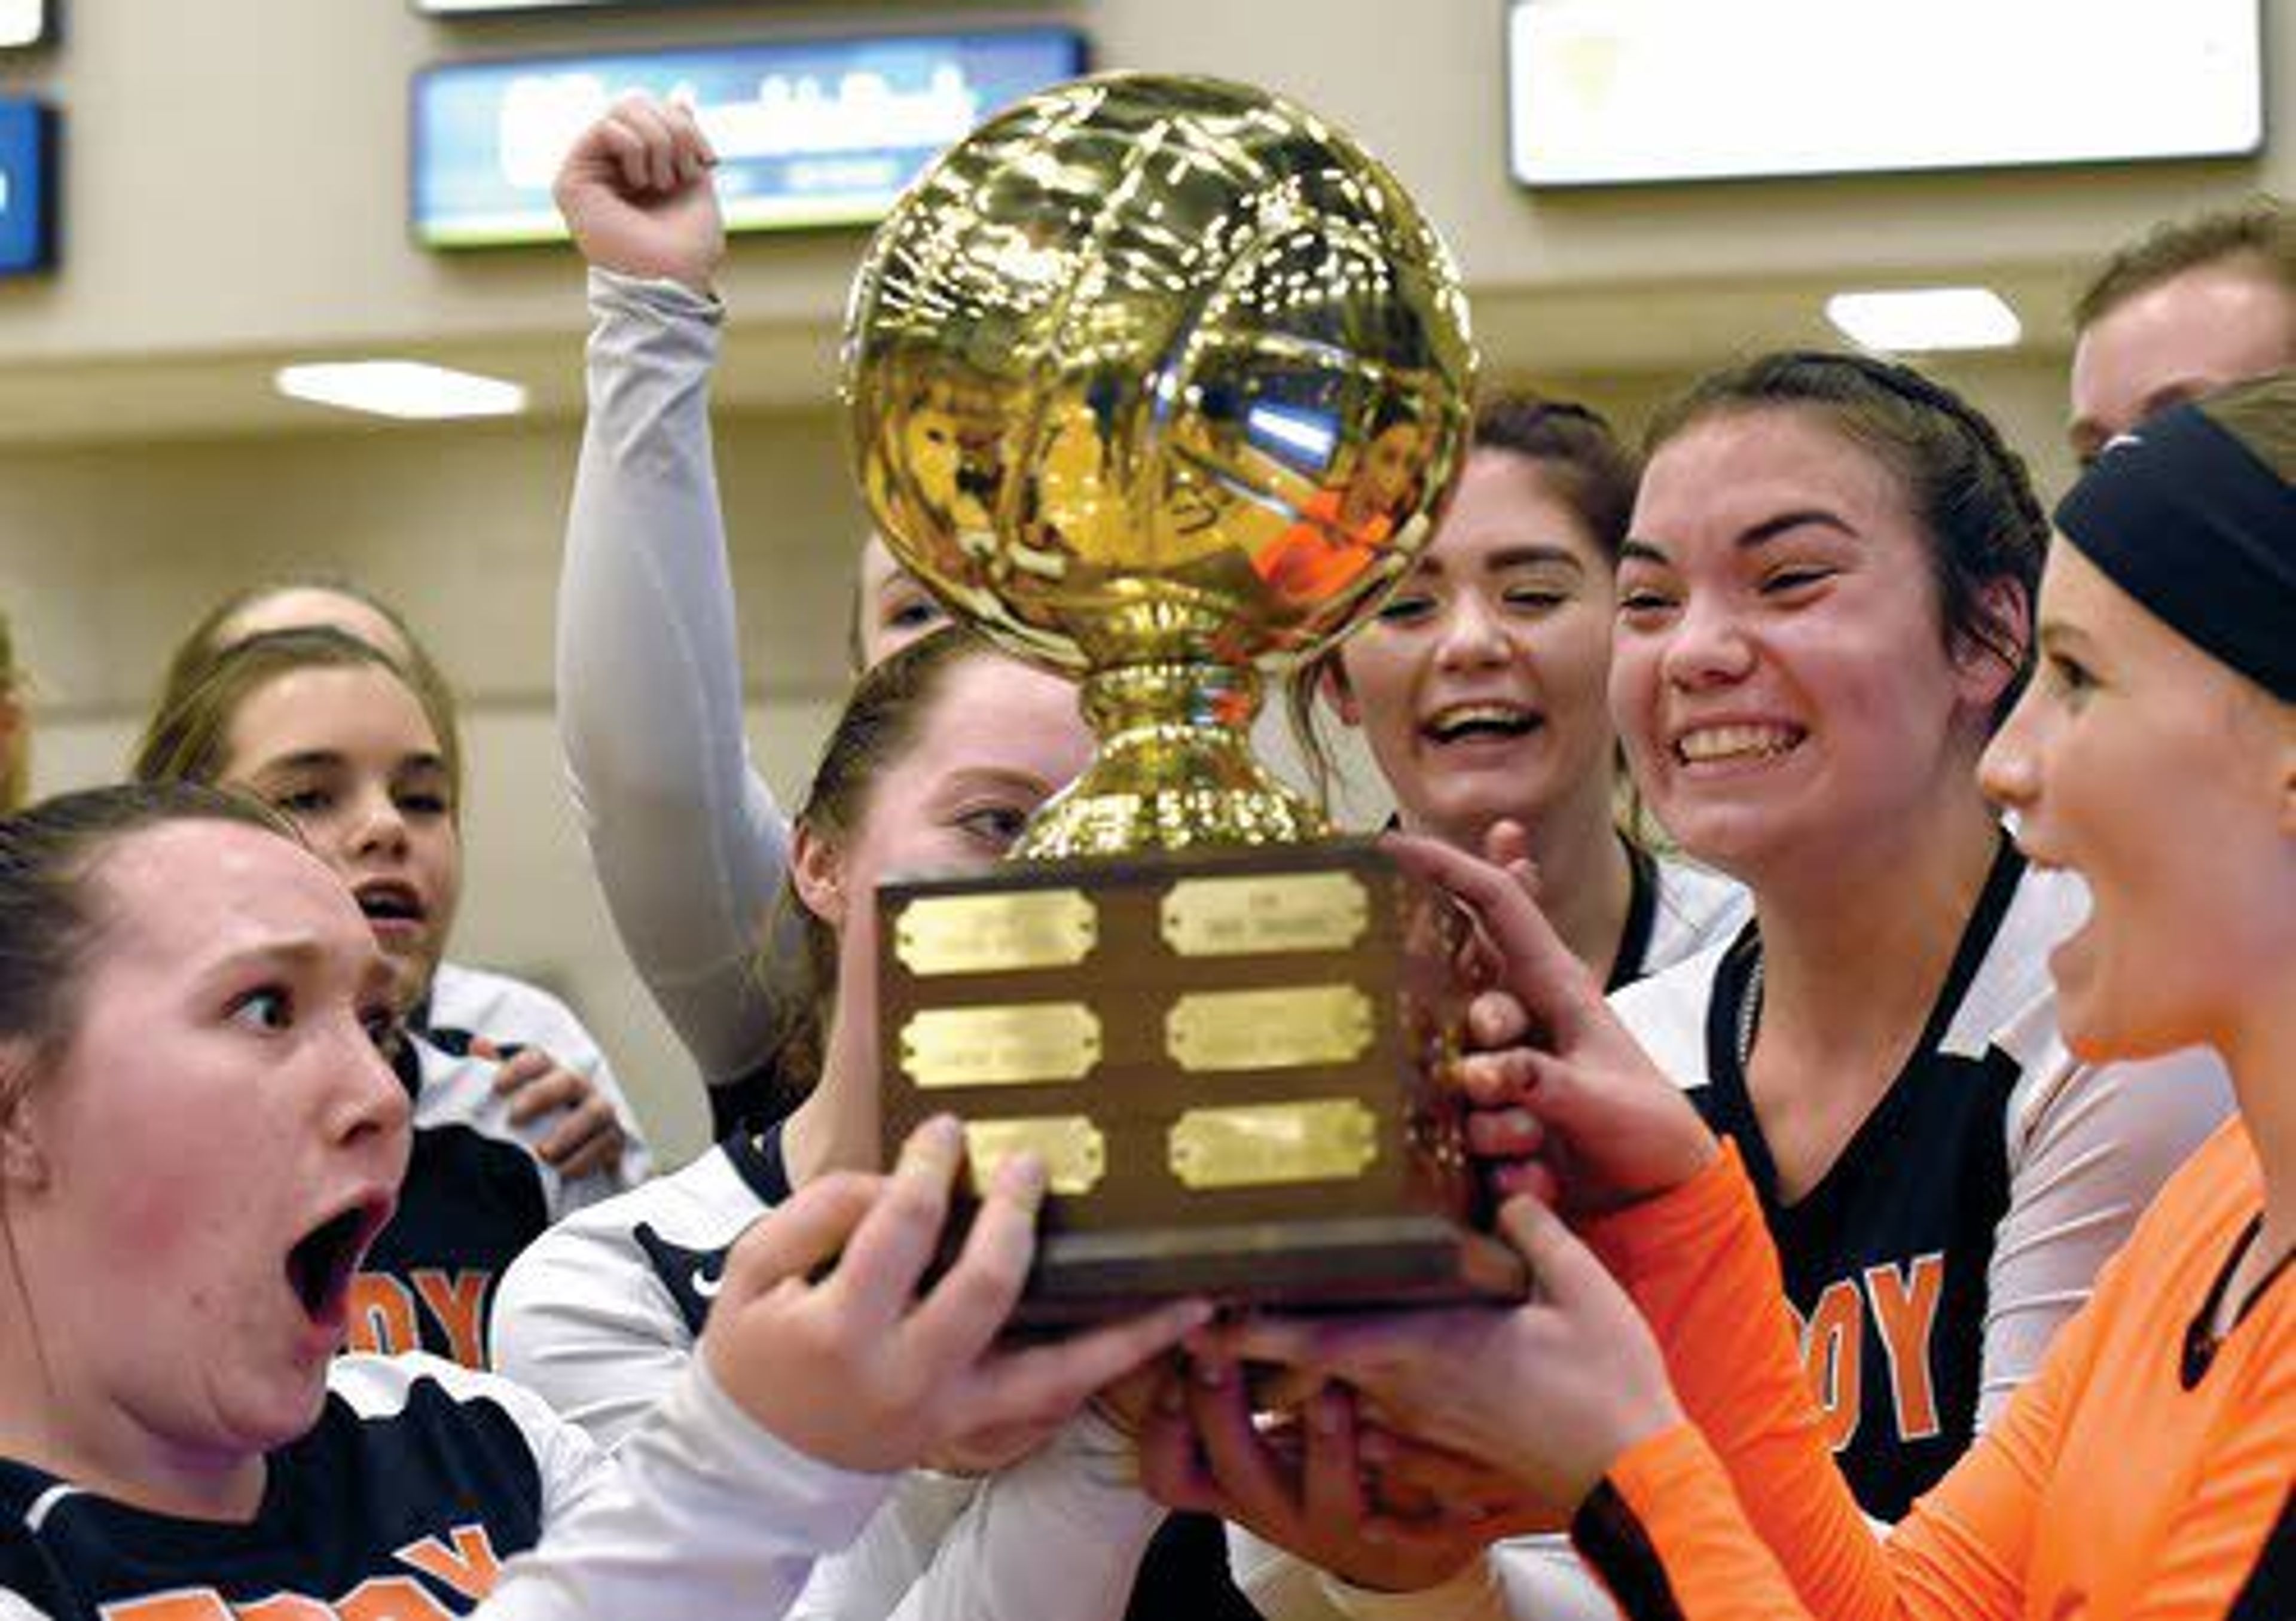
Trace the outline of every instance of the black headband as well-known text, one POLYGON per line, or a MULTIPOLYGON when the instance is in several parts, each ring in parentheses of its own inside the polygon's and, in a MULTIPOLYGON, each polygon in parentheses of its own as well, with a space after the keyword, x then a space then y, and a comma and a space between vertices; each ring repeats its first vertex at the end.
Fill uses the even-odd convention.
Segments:
POLYGON ((2055 510, 2056 527, 2088 560, 2163 622, 2220 661, 2259 683, 2281 700, 2296 700, 2296 490, 2199 408, 2185 404, 2156 416, 2114 441, 2055 510))

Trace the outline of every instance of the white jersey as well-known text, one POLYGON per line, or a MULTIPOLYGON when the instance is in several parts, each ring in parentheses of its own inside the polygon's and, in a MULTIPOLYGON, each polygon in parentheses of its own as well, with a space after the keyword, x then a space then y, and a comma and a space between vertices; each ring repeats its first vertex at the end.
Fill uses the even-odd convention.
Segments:
MULTIPOLYGON (((463 1038, 482 1036, 507 1054, 529 1047, 545 1052, 562 1067, 583 1077, 612 1109, 626 1141, 619 1161, 611 1170, 569 1181, 561 1178, 550 1199, 553 1219, 648 1180, 654 1166, 639 1121, 601 1046, 570 1006, 554 995, 522 979, 463 964, 441 961, 434 972, 422 1017, 422 1028, 441 1046, 450 1031, 463 1038)), ((474 1100, 465 1101, 458 1082, 441 1066, 425 1072, 426 1092, 439 1094, 435 1118, 494 1121, 495 1113, 474 1100)), ((557 1122, 554 1116, 534 1123, 535 1141, 547 1136, 557 1122)))
MULTIPOLYGON (((640 1432, 652 1406, 684 1378, 731 1245, 790 1194, 776 1131, 721 1143, 681 1172, 577 1214, 532 1247, 503 1283, 495 1330, 496 1365, 611 1448, 640 1432)), ((1098 1416, 1085 1414, 1033 1457, 982 1480, 910 1470, 851 1549, 819 1567, 792 1615, 855 1621, 969 1617, 1075 1621, 1121 1617, 1139 1556, 1161 1514, 1136 1488, 1129 1443, 1098 1416)))
POLYGON ((1652 855, 1636 849, 1634 853, 1628 919, 1608 988, 1614 991, 1665 970, 1734 936, 1752 914, 1751 898, 1742 884, 1678 856, 1652 855))
POLYGON ((696 1363, 619 1453, 611 1458, 531 1395, 504 1380, 421 1356, 385 1359, 352 1355, 332 1364, 326 1404, 311 1431, 267 1457, 266 1491, 254 1519, 240 1525, 178 1519, 129 1507, 25 1465, 0 1458, 0 1621, 226 1621, 234 1615, 476 1617, 490 1621, 571 1621, 575 1617, 719 1617, 767 1621, 787 1613, 818 1556, 849 1541, 884 1496, 884 1479, 834 1469, 796 1452, 755 1425, 696 1363))
POLYGON ((547 993, 504 976, 443 962, 395 1062, 414 1099, 414 1143, 398 1212, 373 1245, 352 1290, 350 1349, 387 1354, 422 1349, 474 1368, 487 1365, 487 1334, 496 1282, 512 1259, 561 1216, 611 1195, 647 1169, 649 1158, 603 1056, 569 1009, 547 993), (470 1052, 474 1037, 484 1037, 507 1054, 534 1045, 590 1078, 633 1134, 619 1169, 568 1180, 541 1159, 537 1148, 556 1125, 551 1116, 521 1124, 511 1120, 512 1101, 494 1090, 498 1062, 470 1052))

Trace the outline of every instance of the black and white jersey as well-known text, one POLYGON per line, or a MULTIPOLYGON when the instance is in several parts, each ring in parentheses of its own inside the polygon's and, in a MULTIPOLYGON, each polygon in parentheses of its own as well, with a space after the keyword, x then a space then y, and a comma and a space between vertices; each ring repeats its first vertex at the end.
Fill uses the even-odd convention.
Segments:
POLYGON ((728 1250, 748 1227, 790 1196, 776 1127, 759 1136, 729 1137, 679 1172, 579 1212, 554 1228, 512 1266, 500 1290, 493 1366, 544 1397, 559 1413, 611 1448, 637 1427, 686 1362, 701 1330, 728 1250))
POLYGON ((1665 970, 1734 936, 1752 915, 1751 896, 1738 882, 1678 857, 1659 856, 1630 844, 1631 884, 1628 918, 1606 989, 1613 992, 1665 970))
POLYGON ((2070 875, 2031 872, 2005 839, 1914 1054, 1815 1188, 1784 1204, 1741 1061, 1744 1015, 1759 941, 1751 922, 1734 940, 1615 995, 1614 1007, 1661 1067, 1690 1090, 1710 1125, 1737 1142, 1775 1238, 1813 1381, 1844 1474, 1868 1514, 1894 1520, 1962 1454, 1984 1420, 2038 1363, 2050 1333, 2085 1300, 2098 1266, 2117 1248, 2157 1187, 2227 1112, 2230 1093, 2220 1066, 2203 1055, 2095 1068, 2074 1063, 2059 1039, 2046 953, 2086 913, 2086 897, 2070 875))
MULTIPOLYGON (((1677 856, 1657 855, 1628 840, 1631 881, 1628 916, 1606 988, 1614 992, 1732 940, 1751 917, 1751 899, 1742 884, 1677 856)), ((1426 1617, 1536 1614, 1545 1621, 1590 1621, 1616 1615, 1614 1604, 1578 1565, 1566 1538, 1557 1536, 1510 1543, 1513 1559, 1474 1562, 1441 1587, 1419 1593, 1410 1614, 1426 1617)), ((1357 1587, 1235 1525, 1225 1527, 1226 1560, 1235 1597, 1267 1621, 1343 1621, 1346 1617, 1400 1617, 1401 1596, 1357 1587)), ((1186 1572, 1201 1558, 1181 1545, 1189 1530, 1177 1515, 1152 1542, 1144 1576, 1153 1578, 1165 1565, 1186 1572)), ((1144 1591, 1135 1612, 1145 1620, 1150 1594, 1144 1591)), ((1195 1607, 1217 1614, 1210 1603, 1195 1607)))
MULTIPOLYGON (((494 1586, 502 1561, 537 1543, 545 1511, 545 1484, 538 1439, 520 1423, 535 1416, 532 1400, 504 1402, 501 1389, 433 1365, 350 1356, 337 1361, 321 1420, 306 1437, 271 1457, 263 1503, 252 1525, 213 1525, 153 1515, 70 1487, 31 1468, 0 1463, 0 1584, 53 1617, 102 1615, 108 1621, 160 1621, 232 1615, 265 1602, 278 1615, 332 1615, 357 1592, 372 1595, 375 1613, 412 1617, 464 1615, 494 1586), (290 1601, 316 1603, 316 1610, 294 1609, 290 1601)), ((578 1448, 560 1461, 578 1472, 578 1448)))
POLYGON ((643 1143, 602 1054, 562 1002, 516 979, 450 964, 439 965, 428 1004, 411 1020, 396 1064, 414 1099, 414 1144, 397 1216, 376 1240, 352 1294, 350 1348, 388 1354, 421 1349, 474 1368, 487 1365, 487 1336, 496 1284, 512 1259, 562 1216, 612 1194, 649 1165, 643 1143), (619 1171, 567 1180, 541 1160, 536 1150, 556 1124, 553 1118, 513 1125, 508 1100, 495 1094, 496 1060, 471 1055, 479 1036, 509 1055, 538 1045, 560 1062, 586 1075, 616 1108, 633 1140, 619 1171))
MULTIPOLYGON (((653 1173, 652 1156, 637 1118, 599 1044, 565 1002, 537 986, 509 976, 449 962, 439 963, 415 1023, 439 1052, 455 1058, 466 1057, 473 1041, 484 1037, 506 1058, 528 1048, 539 1048, 565 1068, 584 1077, 615 1112, 625 1139, 622 1155, 613 1171, 570 1182, 545 1183, 554 1218, 646 1181, 653 1173)), ((477 1118, 471 1108, 451 1109, 442 1095, 436 1119, 477 1118)), ((425 1074, 431 1091, 451 1095, 442 1073, 425 1074)), ((536 1125, 544 1135, 556 1122, 546 1119, 536 1125)))
POLYGON ((78 1488, 39 1470, 0 1459, 0 1621, 427 1621, 428 1617, 722 1615, 767 1617, 782 1614, 818 1551, 847 1540, 882 1496, 882 1484, 807 1460, 758 1429, 713 1385, 696 1378, 664 1409, 640 1459, 617 1464, 533 1396, 504 1381, 425 1357, 336 1359, 318 1424, 267 1459, 264 1497, 250 1522, 222 1523, 156 1514, 78 1488), (512 1567, 543 1579, 504 1582, 505 1562, 542 1544, 543 1559, 512 1567))
MULTIPOLYGON (((660 1397, 685 1377, 732 1244, 790 1195, 777 1127, 761 1136, 728 1139, 681 1171, 574 1215, 537 1242, 512 1270, 502 1288, 494 1342, 496 1366, 611 1448, 628 1445, 660 1397)), ((911 1470, 852 1546, 821 1563, 791 1614, 807 1621, 834 1617, 1060 1616, 1070 1621, 1119 1621, 1136 1567, 1161 1512, 1137 1490, 1129 1440, 1088 1412, 1032 1457, 983 1478, 911 1470)))

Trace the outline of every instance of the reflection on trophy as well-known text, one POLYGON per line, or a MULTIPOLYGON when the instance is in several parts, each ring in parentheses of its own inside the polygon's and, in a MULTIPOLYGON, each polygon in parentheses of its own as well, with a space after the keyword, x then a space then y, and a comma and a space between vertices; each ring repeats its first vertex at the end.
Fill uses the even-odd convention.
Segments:
POLYGON ((1422 1298, 1513 1287, 1513 1257, 1472 1225, 1475 1199, 1455 1108, 1431 1078, 1447 1039, 1445 916, 1362 840, 1329 840, 1324 817, 1253 761, 1247 739, 1267 675, 1325 647, 1363 618, 1425 544, 1462 461, 1473 356, 1448 254, 1391 176, 1344 135, 1273 94, 1206 79, 1111 74, 1044 92, 991 119, 917 182, 876 234, 849 311, 845 382, 858 478, 892 549, 947 605, 1017 655, 1076 675, 1099 751, 1090 769, 1035 818, 1011 864, 993 875, 898 882, 882 891, 886 1132, 945 1108, 964 1118, 976 1175, 1017 1148, 1044 1155, 1054 1189, 1028 1308, 1040 1317, 1081 1316, 1184 1290, 1305 1302, 1422 1298))

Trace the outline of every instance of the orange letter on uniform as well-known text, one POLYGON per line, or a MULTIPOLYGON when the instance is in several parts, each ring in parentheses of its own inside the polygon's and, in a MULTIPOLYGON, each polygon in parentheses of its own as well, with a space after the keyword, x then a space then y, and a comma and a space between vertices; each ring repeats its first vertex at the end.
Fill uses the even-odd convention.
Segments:
POLYGON ((406 1287, 396 1279, 383 1273, 361 1273, 352 1281, 348 1301, 348 1349, 383 1355, 399 1355, 422 1348, 414 1302, 406 1287))
POLYGON ((455 1527, 449 1534, 454 1543, 451 1550, 436 1537, 427 1537, 398 1550, 394 1557, 431 1576, 462 1596, 480 1600, 490 1592, 498 1579, 500 1566, 484 1526, 455 1527))
POLYGON ((1855 1436, 1860 1419, 1862 1391, 1863 1301, 1857 1289, 1847 1281, 1836 1281, 1824 1289, 1803 1332, 1803 1350, 1806 1371, 1815 1395, 1825 1415, 1827 1445, 1838 1452, 1855 1436))
POLYGON ((1942 1289, 1943 1255, 1932 1252, 1914 1258, 1907 1279, 1890 1264, 1867 1268, 1865 1276, 1881 1338, 1890 1362, 1893 1396, 1899 1434, 1906 1440, 1935 1437, 1940 1429, 1931 1365, 1930 1345, 1942 1289))
POLYGON ((100 1612, 104 1621, 231 1621, 232 1612, 217 1592, 210 1589, 193 1592, 179 1591, 102 1607, 100 1612))
POLYGON ((486 1272, 461 1271, 451 1275, 434 1269, 419 1269, 410 1275, 416 1293, 447 1337, 454 1360, 463 1366, 482 1369, 488 1366, 482 1336, 483 1311, 492 1274, 486 1272))
POLYGON ((406 1577, 370 1578, 344 1598, 337 1607, 341 1621, 452 1621, 452 1613, 418 1584, 406 1577))

